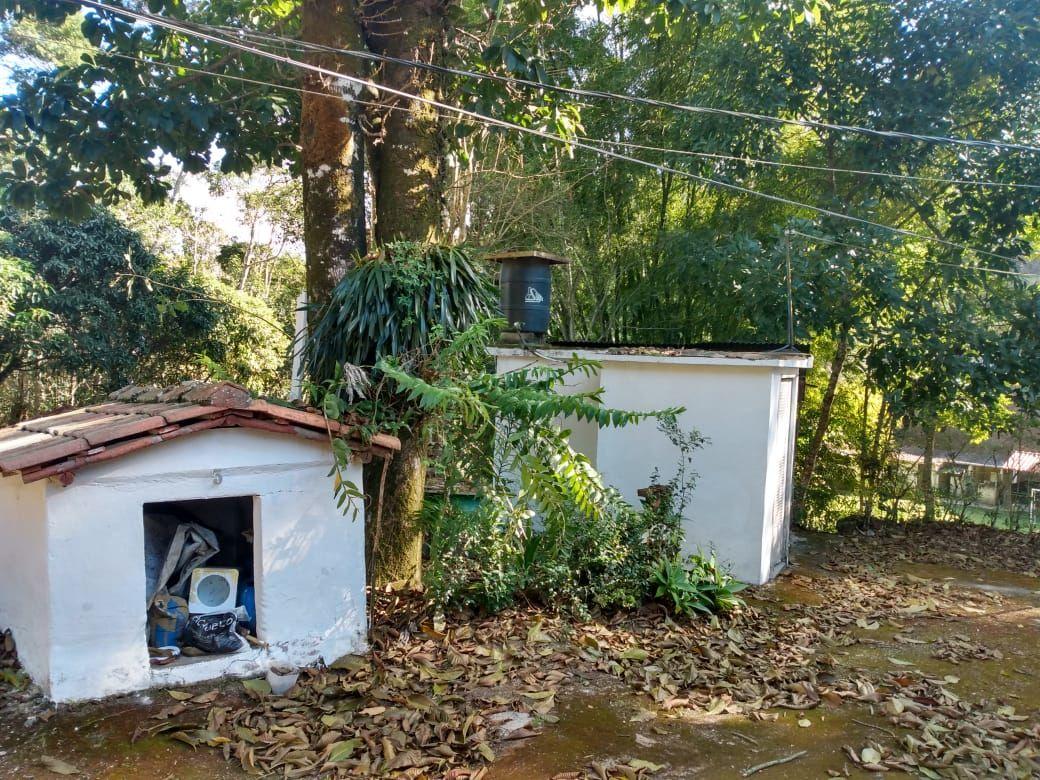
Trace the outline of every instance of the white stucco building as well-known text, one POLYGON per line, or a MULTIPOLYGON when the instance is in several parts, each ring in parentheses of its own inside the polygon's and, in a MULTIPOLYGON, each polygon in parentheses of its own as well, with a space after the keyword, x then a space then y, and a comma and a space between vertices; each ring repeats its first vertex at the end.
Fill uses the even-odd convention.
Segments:
POLYGON ((380 436, 363 445, 350 430, 311 412, 254 399, 236 385, 189 383, 162 391, 134 387, 116 394, 112 402, 32 421, 0 431, 0 625, 12 629, 22 665, 53 701, 89 699, 157 686, 186 684, 224 676, 254 676, 275 664, 300 665, 365 649, 364 507, 357 502, 354 516, 337 507, 332 485, 330 435, 344 438, 358 456, 343 476, 360 487, 363 461, 375 454, 385 456, 400 445, 394 437, 380 436), (255 587, 255 634, 262 644, 230 654, 182 658, 167 666, 151 666, 146 635, 146 548, 161 542, 164 518, 186 516, 229 540, 224 554, 255 587))
MULTIPOLYGON (((714 551, 738 579, 754 585, 768 581, 786 565, 787 557, 799 372, 812 366, 811 356, 794 352, 743 352, 633 348, 559 348, 548 345, 535 353, 519 348, 504 347, 494 350, 499 373, 538 363, 549 365, 575 355, 600 362, 602 369, 594 376, 577 380, 571 387, 574 393, 601 388, 604 406, 635 411, 646 411, 681 406, 686 410, 679 418, 680 428, 695 428, 709 440, 695 455, 694 470, 700 475, 684 515, 685 553, 714 551)), ((588 456, 608 483, 616 487, 629 502, 638 505, 637 490, 649 485, 655 468, 663 484, 675 473, 679 454, 653 420, 621 428, 599 428, 591 423, 566 419, 573 447, 588 456)))

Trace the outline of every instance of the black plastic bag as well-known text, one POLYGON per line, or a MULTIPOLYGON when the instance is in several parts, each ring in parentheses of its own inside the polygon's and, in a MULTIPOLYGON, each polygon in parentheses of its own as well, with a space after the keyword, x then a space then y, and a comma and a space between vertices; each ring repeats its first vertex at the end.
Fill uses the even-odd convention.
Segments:
POLYGON ((241 639, 235 631, 237 620, 234 613, 224 613, 202 614, 190 616, 184 631, 183 643, 208 653, 230 653, 239 651, 243 644, 241 639))

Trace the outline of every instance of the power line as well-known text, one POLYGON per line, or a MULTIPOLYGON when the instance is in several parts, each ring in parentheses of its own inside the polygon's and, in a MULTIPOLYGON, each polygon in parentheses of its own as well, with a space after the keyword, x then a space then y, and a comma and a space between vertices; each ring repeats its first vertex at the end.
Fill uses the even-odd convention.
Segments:
MULTIPOLYGON (((853 169, 783 162, 715 153, 665 148, 622 141, 600 141, 598 142, 629 148, 685 156, 732 161, 741 163, 826 172, 890 178, 902 180, 961 185, 1033 189, 1040 190, 1040 184, 988 181, 990 180, 956 179, 924 176, 868 170, 853 169)), ((580 140, 594 140, 579 136, 580 140)))
MULTIPOLYGON (((608 100, 619 100, 652 107, 688 112, 721 115, 769 123, 871 135, 884 138, 932 143, 959 145, 970 147, 1015 150, 1039 154, 1040 146, 1007 141, 999 141, 924 134, 802 119, 792 119, 730 109, 678 103, 639 96, 539 82, 519 77, 473 71, 369 52, 334 47, 251 30, 241 27, 221 26, 192 22, 182 22, 185 27, 201 30, 208 29, 263 41, 268 45, 293 45, 299 50, 308 50, 342 55, 370 61, 390 63, 455 76, 496 81, 502 83, 520 85, 574 96, 608 100)), ((159 23, 167 18, 141 11, 143 18, 159 23)), ((111 11, 121 10, 99 3, 96 5, 111 11)), ((79 0, 65 0, 72 3, 79 0)))
MULTIPOLYGON (((930 261, 925 260, 926 264, 943 266, 965 271, 975 271, 1036 279, 1040 274, 981 266, 970 266, 934 260, 930 261)), ((874 253, 878 253, 877 249, 861 245, 849 243, 826 237, 812 235, 793 229, 789 229, 788 233, 820 242, 874 253)), ((884 254, 894 257, 891 252, 880 252, 884 254)))
MULTIPOLYGON (((169 70, 189 72, 221 80, 228 80, 331 99, 341 102, 345 99, 343 95, 313 90, 300 87, 231 74, 214 72, 203 69, 152 58, 145 58, 83 45, 80 50, 84 53, 96 54, 136 62, 144 65, 161 67, 169 70)), ((350 102, 381 109, 409 112, 408 106, 380 103, 351 97, 350 102)), ((20 32, 21 37, 34 40, 41 43, 50 43, 45 38, 20 32)))
POLYGON ((997 258, 1011 263, 1018 262, 1015 258, 873 221, 752 189, 739 185, 654 163, 635 157, 545 131, 516 124, 384 85, 301 61, 273 52, 266 51, 235 40, 230 40, 202 31, 189 29, 171 20, 111 6, 98 0, 63 0, 70 3, 102 10, 155 24, 170 30, 196 36, 209 41, 295 67, 364 86, 372 86, 381 91, 444 110, 487 124, 517 131, 590 151, 594 153, 676 175, 709 185, 795 207, 807 209, 826 216, 882 229, 911 238, 928 241, 951 248, 997 258))
MULTIPOLYGON (((152 58, 144 58, 113 51, 84 45, 80 47, 83 53, 96 54, 135 62, 149 66, 155 66, 176 71, 184 71, 222 80, 229 80, 325 98, 343 102, 344 95, 307 89, 300 87, 231 74, 215 72, 152 58)), ((549 171, 537 174, 521 175, 509 171, 493 169, 481 169, 479 174, 496 174, 518 179, 529 179, 559 175, 559 171, 549 171)), ((349 102, 384 110, 410 112, 409 107, 395 104, 374 102, 351 97, 349 102)), ((608 162, 584 167, 586 174, 583 179, 602 169, 608 162)), ((22 32, 19 36, 42 43, 51 43, 47 39, 22 32)), ((459 121, 474 125, 481 124, 468 117, 460 117, 459 121)))
MULTIPOLYGON (((151 66, 157 66, 175 70, 181 70, 220 79, 230 80, 338 100, 343 100, 342 96, 298 87, 228 74, 216 73, 193 67, 175 64, 160 60, 142 58, 117 52, 101 51, 104 55, 132 61, 151 66)), ((982 266, 967 266, 939 261, 930 261, 930 264, 944 266, 961 270, 986 272, 1030 278, 1037 278, 1040 274, 1021 272, 982 266)), ((825 243, 876 253, 876 248, 839 241, 828 237, 816 236, 793 229, 787 229, 790 234, 825 243)), ((408 107, 351 99, 359 104, 386 109, 408 111, 408 107)), ((623 326, 630 329, 641 330, 669 330, 678 329, 685 326, 674 326, 670 328, 656 327, 652 328, 629 326, 623 326)), ((42 42, 47 42, 42 38, 29 35, 23 36, 42 42)), ((98 50, 88 47, 83 47, 84 52, 94 52, 98 50)), ((634 144, 624 144, 641 148, 647 148, 634 144)))
MULTIPOLYGON (((1040 189, 1040 184, 1035 184, 967 179, 953 179, 867 170, 801 164, 690 150, 668 148, 614 140, 604 140, 576 135, 577 140, 622 147, 678 155, 732 161, 741 163, 817 171, 891 178, 932 183, 994 187, 1040 189)), ((328 93, 231 74, 219 73, 151 58, 143 58, 109 50, 101 50, 88 46, 82 46, 84 53, 100 53, 106 56, 177 70, 181 70, 220 79, 225 79, 339 100, 343 99, 342 95, 328 93)), ((362 100, 352 97, 350 101, 363 105, 391 110, 408 111, 407 107, 362 100)), ((43 43, 49 43, 45 38, 20 32, 21 37, 43 43)), ((542 175, 556 175, 553 171, 542 175)))
MULTIPOLYGON (((577 136, 577 140, 669 154, 732 161, 747 164, 816 171, 823 172, 891 178, 901 180, 969 186, 1016 188, 1040 190, 1040 184, 934 177, 868 170, 801 164, 690 150, 667 148, 614 140, 603 140, 577 136)), ((146 59, 103 49, 104 55, 149 64, 153 64, 169 68, 180 68, 186 71, 216 77, 236 80, 247 83, 337 99, 341 96, 228 74, 221 74, 153 59, 146 59)), ((354 102, 364 105, 400 110, 408 110, 406 108, 351 98, 354 102)), ((45 43, 49 42, 40 37, 22 33, 22 37, 45 43)), ((85 51, 93 52, 98 50, 91 47, 85 47, 85 51)), ((218 29, 231 29, 218 26, 208 26, 218 29)))

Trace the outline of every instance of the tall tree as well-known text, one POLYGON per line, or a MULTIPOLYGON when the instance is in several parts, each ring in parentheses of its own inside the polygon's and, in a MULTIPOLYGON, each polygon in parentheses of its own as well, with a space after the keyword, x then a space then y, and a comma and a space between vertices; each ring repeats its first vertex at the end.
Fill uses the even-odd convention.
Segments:
MULTIPOLYGON (((93 397, 134 381, 172 380, 171 372, 196 362, 195 354, 209 352, 218 361, 226 356, 214 352, 210 337, 219 314, 206 300, 206 291, 185 272, 160 268, 158 259, 145 249, 138 237, 110 215, 100 211, 78 224, 2 211, 0 215, 0 282, 4 291, 0 297, 0 383, 16 372, 35 372, 69 388, 61 403, 75 404, 78 396, 93 397), (147 275, 155 282, 144 285, 136 275, 147 275)), ((16 407, 11 416, 20 416, 16 407)))
MULTIPOLYGON (((213 166, 234 174, 262 165, 292 164, 302 177, 308 290, 313 304, 321 304, 352 259, 372 246, 396 238, 430 239, 459 234, 445 224, 462 210, 450 207, 453 160, 478 148, 463 141, 448 155, 449 139, 463 137, 429 101, 446 95, 454 103, 530 126, 570 135, 579 128, 577 107, 550 91, 453 78, 386 62, 370 64, 326 51, 301 55, 341 77, 309 71, 304 76, 289 66, 161 26, 134 23, 118 13, 96 10, 84 14, 82 30, 96 50, 77 64, 30 77, 0 104, 0 131, 13 166, 0 174, 0 186, 8 203, 22 207, 41 206, 83 216, 93 202, 118 202, 131 188, 146 201, 162 199, 170 189, 168 156, 175 157, 186 172, 199 173, 213 166), (302 96, 266 84, 302 85, 302 96), (402 98, 379 88, 386 85, 416 96, 402 98)), ((461 62, 488 72, 544 81, 549 79, 547 41, 555 28, 572 28, 581 5, 570 0, 311 0, 257 4, 244 0, 211 0, 199 3, 158 0, 148 7, 174 20, 258 29, 328 46, 431 63, 461 62)), ((734 0, 705 3, 699 0, 598 0, 596 10, 645 20, 657 37, 725 19, 751 30, 776 13, 806 19, 818 12, 813 3, 734 0)), ((388 478, 387 492, 410 498, 395 506, 390 522, 408 522, 422 497, 422 446, 407 441, 388 478)), ((0 0, 0 10, 13 19, 27 14, 61 24, 75 11, 59 0, 0 0)), ((377 575, 390 580, 415 573, 417 559, 412 554, 387 557, 400 563, 377 575)), ((415 534, 398 536, 409 550, 418 550, 415 534)))

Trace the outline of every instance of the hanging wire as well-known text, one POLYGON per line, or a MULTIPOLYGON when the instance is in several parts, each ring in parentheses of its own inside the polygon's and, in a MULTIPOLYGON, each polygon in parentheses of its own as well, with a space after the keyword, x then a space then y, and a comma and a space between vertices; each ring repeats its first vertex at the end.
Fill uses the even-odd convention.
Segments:
MULTIPOLYGON (((754 165, 759 165, 834 173, 890 178, 900 180, 959 185, 1005 188, 1016 188, 1040 190, 1040 184, 968 179, 957 179, 906 174, 869 170, 822 166, 785 162, 690 150, 680 150, 621 141, 610 140, 598 142, 610 145, 675 155, 731 161, 754 165)), ((576 136, 581 140, 594 140, 580 136, 576 136)))
MULTIPOLYGON (((231 74, 215 72, 153 58, 143 58, 119 52, 84 45, 79 48, 82 53, 86 53, 125 60, 176 71, 183 71, 222 80, 228 80, 303 94, 326 98, 342 102, 347 99, 341 94, 318 91, 300 87, 231 74)), ((409 107, 396 104, 373 102, 351 97, 349 102, 376 108, 407 112, 412 111, 409 107)), ((20 37, 43 43, 51 42, 44 38, 20 32, 20 37)), ((463 118, 459 121, 478 124, 467 118, 463 118)))
MULTIPOLYGON (((746 164, 855 175, 890 178, 900 180, 968 186, 1033 189, 1040 190, 1039 184, 970 179, 956 179, 869 170, 802 164, 691 150, 661 147, 630 142, 575 136, 577 140, 598 144, 658 152, 665 154, 731 161, 746 164)), ((222 74, 154 59, 147 59, 109 50, 100 50, 87 46, 82 46, 84 52, 100 52, 107 56, 219 78, 235 80, 246 83, 336 99, 343 99, 340 95, 328 93, 229 74, 222 74)), ((392 110, 410 110, 406 107, 351 98, 351 102, 374 107, 382 107, 392 110)), ((41 37, 20 32, 21 37, 43 43, 50 42, 41 37)))
POLYGON ((488 125, 508 129, 590 151, 607 157, 651 168, 660 173, 669 173, 708 185, 811 211, 833 218, 886 230, 899 235, 1014 263, 1019 262, 1016 258, 927 235, 820 207, 735 184, 658 164, 602 147, 571 139, 549 132, 516 124, 401 90, 369 80, 293 59, 287 56, 257 48, 251 45, 187 27, 166 18, 119 8, 97 0, 63 0, 68 3, 104 11, 155 24, 172 31, 195 36, 211 42, 298 68, 363 86, 369 86, 381 91, 470 118, 488 125))
MULTIPOLYGON (((981 266, 967 266, 959 264, 921 258, 927 264, 943 266, 965 271, 973 271, 1036 279, 1040 279, 1040 273, 1034 273, 981 266)), ((849 243, 826 237, 818 236, 791 229, 790 234, 796 235, 819 242, 860 250, 867 252, 895 257, 894 253, 880 251, 875 248, 849 243)))
MULTIPOLYGON (((769 123, 868 135, 893 139, 981 148, 1014 150, 1040 154, 1040 146, 1015 142, 923 134, 887 129, 881 129, 804 119, 792 119, 730 109, 678 103, 639 96, 539 82, 519 77, 467 70, 375 53, 334 47, 252 30, 239 26, 215 25, 193 22, 181 22, 185 27, 215 31, 283 46, 293 46, 298 51, 312 51, 342 55, 364 60, 389 63, 449 75, 495 81, 580 97, 627 102, 653 107, 686 112, 721 115, 769 123)), ((87 0, 64 0, 116 13, 124 10, 104 3, 87 0)), ((160 24, 169 19, 160 15, 140 12, 144 20, 160 24)))

